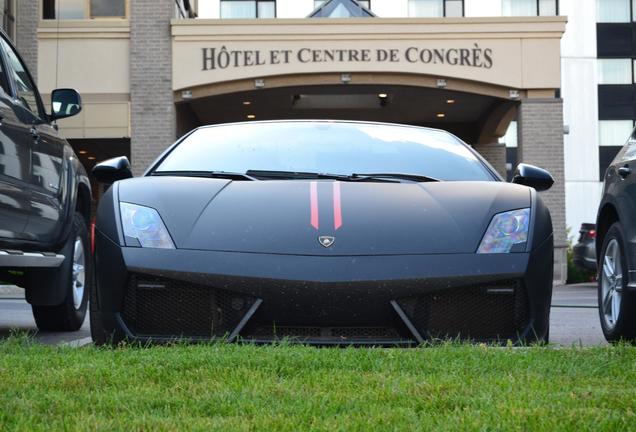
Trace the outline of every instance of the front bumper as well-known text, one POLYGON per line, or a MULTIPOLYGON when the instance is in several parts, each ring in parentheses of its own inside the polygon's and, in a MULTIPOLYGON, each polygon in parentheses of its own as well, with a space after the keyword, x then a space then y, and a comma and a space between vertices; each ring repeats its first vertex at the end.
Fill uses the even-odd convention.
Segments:
POLYGON ((547 334, 552 286, 552 238, 532 253, 485 255, 468 254, 446 255, 340 256, 328 257, 217 252, 192 250, 163 250, 121 247, 97 232, 95 256, 100 317, 105 328, 116 340, 127 339, 159 342, 177 339, 204 340, 219 338, 257 342, 269 342, 283 338, 312 344, 379 345, 411 345, 438 338, 457 338, 482 341, 529 340, 543 339, 547 334))
POLYGON ((595 249, 595 245, 592 241, 591 243, 580 243, 576 244, 573 248, 573 263, 579 267, 589 270, 593 271, 597 271, 597 265, 595 249))

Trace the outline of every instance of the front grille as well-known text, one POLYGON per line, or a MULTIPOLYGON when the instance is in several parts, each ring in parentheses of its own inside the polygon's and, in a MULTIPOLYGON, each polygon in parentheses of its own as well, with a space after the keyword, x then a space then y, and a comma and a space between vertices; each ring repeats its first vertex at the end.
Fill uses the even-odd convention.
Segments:
POLYGON ((436 291, 416 297, 400 299, 398 303, 420 334, 430 339, 454 339, 476 341, 493 341, 518 340, 529 324, 529 316, 527 295, 521 283, 517 281, 505 281, 497 283, 436 291))
POLYGON ((289 326, 277 326, 273 324, 271 325, 259 325, 254 327, 252 331, 246 332, 245 339, 272 340, 277 340, 286 339, 300 341, 306 340, 339 342, 388 341, 398 341, 405 338, 400 336, 396 329, 391 327, 311 327, 289 326))
POLYGON ((135 336, 152 336, 166 338, 190 337, 195 338, 210 338, 227 336, 233 331, 255 302, 255 298, 215 288, 174 280, 136 275, 132 275, 129 279, 123 305, 122 318, 129 329, 135 336))

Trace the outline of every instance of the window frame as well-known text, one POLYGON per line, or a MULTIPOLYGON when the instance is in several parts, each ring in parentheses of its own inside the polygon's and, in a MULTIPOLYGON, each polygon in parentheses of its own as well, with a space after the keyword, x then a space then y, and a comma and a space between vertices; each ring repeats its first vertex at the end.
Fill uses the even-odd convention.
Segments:
POLYGON ((14 75, 15 72, 10 64, 7 53, 3 46, 1 46, 1 41, 5 41, 6 43, 13 52, 24 69, 33 87, 35 100, 36 102, 38 112, 36 114, 28 108, 24 107, 24 109, 31 113, 39 120, 39 124, 48 123, 49 117, 46 111, 37 85, 23 59, 20 54, 11 41, 4 34, 0 34, 0 55, 5 72, 7 86, 10 90, 10 96, 13 102, 23 104, 23 103, 18 96, 17 86, 14 75))
MULTIPOLYGON (((443 16, 441 17, 421 17, 409 15, 410 18, 462 18, 466 16, 465 9, 466 0, 460 0, 461 2, 462 8, 461 17, 447 17, 447 2, 450 0, 441 0, 442 2, 442 12, 443 16)), ((408 0, 409 4, 412 0, 408 0)), ((407 5, 408 8, 408 4, 407 5)))
MULTIPOLYGON (((130 14, 130 0, 124 0, 125 4, 125 16, 105 16, 93 17, 91 11, 91 0, 83 0, 85 13, 83 20, 125 20, 129 18, 130 14)), ((65 21, 69 21, 69 20, 56 17, 54 18, 44 18, 44 4, 45 0, 40 0, 39 3, 40 16, 40 20, 45 21, 54 21, 58 20, 65 21)), ((53 0, 56 2, 59 0, 53 0)))
POLYGON ((226 18, 222 17, 222 3, 225 1, 234 1, 255 2, 255 18, 243 18, 246 19, 268 19, 277 18, 278 16, 277 4, 277 0, 219 0, 219 15, 220 19, 235 19, 233 18, 226 18), (274 3, 274 17, 262 18, 258 17, 258 3, 262 3, 274 3))

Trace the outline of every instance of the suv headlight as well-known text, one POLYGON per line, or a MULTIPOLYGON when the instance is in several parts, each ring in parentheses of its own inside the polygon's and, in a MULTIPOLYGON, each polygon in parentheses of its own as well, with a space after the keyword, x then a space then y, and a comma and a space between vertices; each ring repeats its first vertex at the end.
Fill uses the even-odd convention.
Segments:
MULTIPOLYGON (((159 214, 155 209, 124 202, 120 202, 120 210, 124 234, 125 238, 132 238, 137 239, 141 247, 168 249, 176 248, 159 214)), ((139 246, 131 244, 126 240, 127 246, 139 246)))
POLYGON ((514 245, 527 243, 530 215, 530 208, 525 208, 496 214, 491 221, 478 249, 477 253, 483 254, 490 253, 509 253, 514 245))

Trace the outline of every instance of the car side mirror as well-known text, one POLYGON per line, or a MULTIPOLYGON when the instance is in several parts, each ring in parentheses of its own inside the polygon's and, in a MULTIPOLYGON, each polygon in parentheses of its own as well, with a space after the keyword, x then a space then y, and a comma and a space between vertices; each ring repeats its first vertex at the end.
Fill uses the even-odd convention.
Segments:
POLYGON ((100 183, 111 184, 117 181, 132 178, 131 166, 127 157, 122 156, 107 160, 97 164, 93 167, 92 172, 95 177, 100 183))
POLYGON ((49 117, 51 121, 65 118, 73 116, 79 113, 82 109, 81 95, 76 90, 72 89, 54 89, 51 95, 52 111, 49 117))
POLYGON ((533 188, 538 191, 544 191, 550 189, 554 183, 554 179, 548 171, 532 165, 521 163, 517 167, 512 179, 512 183, 528 186, 533 188))

